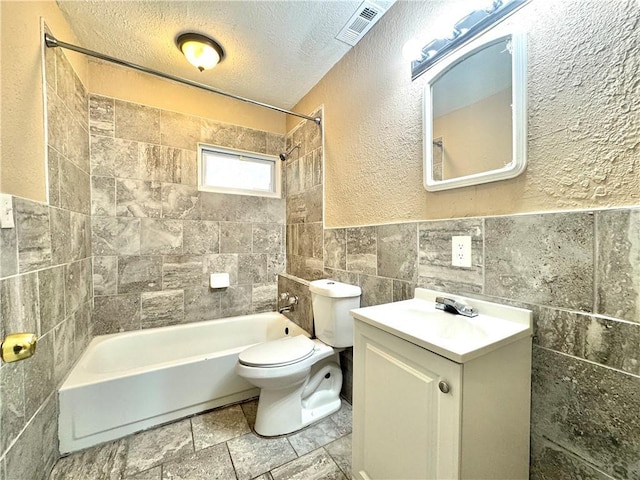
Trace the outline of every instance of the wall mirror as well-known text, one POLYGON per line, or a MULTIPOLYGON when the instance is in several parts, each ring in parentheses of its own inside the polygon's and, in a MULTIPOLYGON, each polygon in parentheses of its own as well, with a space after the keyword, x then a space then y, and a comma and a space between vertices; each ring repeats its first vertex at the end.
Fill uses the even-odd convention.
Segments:
POLYGON ((469 43, 427 72, 427 83, 424 90, 424 185, 427 190, 434 191, 462 187, 512 178, 522 173, 526 167, 526 39, 524 34, 507 34, 481 37, 469 43))

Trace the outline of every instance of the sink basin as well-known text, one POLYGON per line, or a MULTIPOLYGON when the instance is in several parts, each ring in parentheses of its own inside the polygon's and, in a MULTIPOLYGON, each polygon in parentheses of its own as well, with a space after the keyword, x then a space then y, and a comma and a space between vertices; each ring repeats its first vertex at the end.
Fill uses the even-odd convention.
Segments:
POLYGON ((532 334, 532 313, 528 310, 448 294, 426 289, 416 288, 414 299, 351 310, 352 317, 388 332, 458 363, 462 363, 490 352, 502 346, 532 334), (435 308, 435 300, 436 296, 444 296, 474 306, 480 314, 475 317, 467 317, 442 311, 435 308))

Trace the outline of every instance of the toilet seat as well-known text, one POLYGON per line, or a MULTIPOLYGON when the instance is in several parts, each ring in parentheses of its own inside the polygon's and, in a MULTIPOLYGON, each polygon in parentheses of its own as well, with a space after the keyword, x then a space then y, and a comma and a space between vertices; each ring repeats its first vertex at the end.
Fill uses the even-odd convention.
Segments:
POLYGON ((278 367, 293 364, 310 357, 314 351, 314 342, 303 334, 291 337, 285 337, 253 346, 246 349, 239 354, 239 361, 242 365, 257 367, 278 367))

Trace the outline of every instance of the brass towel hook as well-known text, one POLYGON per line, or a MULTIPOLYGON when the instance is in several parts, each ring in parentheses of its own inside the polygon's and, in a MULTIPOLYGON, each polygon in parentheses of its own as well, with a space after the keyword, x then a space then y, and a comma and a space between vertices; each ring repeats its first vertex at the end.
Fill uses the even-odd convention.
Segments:
POLYGON ((26 359, 30 357, 35 353, 36 349, 37 338, 35 334, 31 333, 15 333, 7 336, 2 343, 0 350, 0 356, 5 363, 10 363, 26 359))

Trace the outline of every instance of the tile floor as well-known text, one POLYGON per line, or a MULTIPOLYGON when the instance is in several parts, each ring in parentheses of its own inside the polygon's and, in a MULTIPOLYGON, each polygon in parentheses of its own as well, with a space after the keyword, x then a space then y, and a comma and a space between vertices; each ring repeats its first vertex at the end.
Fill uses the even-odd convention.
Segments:
POLYGON ((50 480, 234 480, 279 480, 300 479, 345 480, 350 478, 351 456, 351 406, 345 402, 337 413, 301 431, 282 437, 266 439, 258 436, 252 431, 258 400, 252 401, 215 410, 140 433, 61 458, 56 464, 50 476, 50 480))

